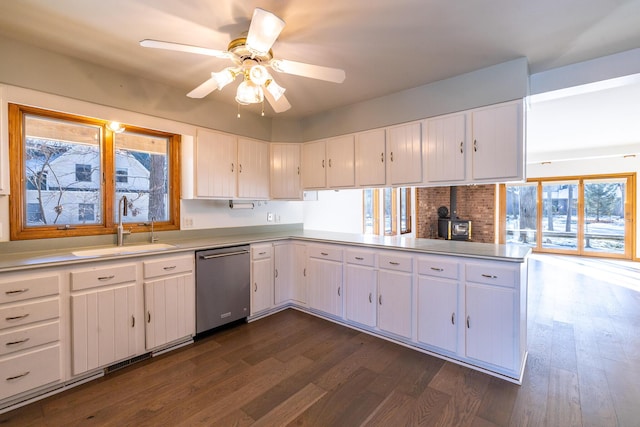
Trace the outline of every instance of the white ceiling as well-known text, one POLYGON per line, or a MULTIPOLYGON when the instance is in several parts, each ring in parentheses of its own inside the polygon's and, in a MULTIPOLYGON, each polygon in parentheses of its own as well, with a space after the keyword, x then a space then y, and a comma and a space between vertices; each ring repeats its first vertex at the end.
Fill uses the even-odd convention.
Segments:
MULTIPOLYGON (((184 53, 141 48, 137 42, 149 38, 226 50, 227 43, 247 30, 253 9, 259 7, 272 11, 286 21, 286 26, 273 47, 274 57, 345 69, 347 78, 343 84, 337 84, 282 74, 276 76, 278 83, 287 88, 287 96, 292 106, 282 117, 302 117, 425 84, 524 56, 528 58, 531 74, 566 65, 637 48, 640 44, 640 0, 495 0, 473 1, 423 0, 188 0, 16 0, 0 2, 0 34, 50 50, 158 81, 184 90, 185 94, 229 63, 225 60, 184 53)), ((614 111, 619 100, 597 99, 596 120, 580 118, 581 125, 590 126, 614 111)), ((557 107, 566 116, 584 106, 584 100, 575 99, 569 111, 557 101, 548 104, 547 114, 558 118, 557 107)), ((233 105, 234 89, 229 87, 208 95, 233 105)), ((555 129, 544 140, 551 144, 568 138, 555 129)), ((623 88, 610 96, 626 95, 623 88)))

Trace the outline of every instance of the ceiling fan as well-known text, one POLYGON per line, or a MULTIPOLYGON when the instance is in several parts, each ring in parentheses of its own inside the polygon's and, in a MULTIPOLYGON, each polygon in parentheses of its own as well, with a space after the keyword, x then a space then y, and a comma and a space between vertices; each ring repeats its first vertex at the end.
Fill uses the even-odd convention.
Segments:
POLYGON ((144 47, 164 49, 192 53, 228 59, 235 64, 218 72, 212 72, 211 77, 186 95, 193 98, 202 98, 216 89, 220 90, 228 84, 234 81, 237 76, 242 76, 243 80, 238 87, 235 99, 240 105, 246 105, 263 102, 265 97, 276 113, 288 110, 291 106, 284 94, 286 89, 277 84, 268 70, 269 68, 277 72, 306 77, 342 84, 345 78, 345 72, 340 69, 315 65, 283 59, 275 59, 271 48, 285 25, 284 21, 273 13, 260 8, 255 8, 247 35, 232 40, 225 51, 177 43, 147 39, 140 41, 140 45, 144 47))

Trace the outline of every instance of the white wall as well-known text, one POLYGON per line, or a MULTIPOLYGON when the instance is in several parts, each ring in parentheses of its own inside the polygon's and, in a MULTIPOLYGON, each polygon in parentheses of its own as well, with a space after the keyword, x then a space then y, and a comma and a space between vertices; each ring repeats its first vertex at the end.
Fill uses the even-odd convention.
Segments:
POLYGON ((318 200, 308 200, 304 202, 304 228, 312 230, 321 230, 335 232, 356 233, 361 234, 363 229, 362 216, 362 189, 336 190, 317 191, 318 200))

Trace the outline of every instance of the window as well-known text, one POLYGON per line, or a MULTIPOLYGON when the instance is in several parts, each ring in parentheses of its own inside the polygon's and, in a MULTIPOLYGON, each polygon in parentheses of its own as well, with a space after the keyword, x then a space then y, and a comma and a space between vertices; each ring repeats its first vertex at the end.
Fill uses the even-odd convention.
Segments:
POLYGON ((78 221, 83 222, 90 221, 94 221, 95 217, 94 208, 94 204, 88 203, 79 203, 78 210, 78 221))
POLYGON ((116 182, 119 183, 128 183, 128 169, 126 168, 116 168, 116 182))
POLYGON ((107 128, 107 121, 10 104, 9 109, 10 133, 11 191, 11 240, 115 233, 118 202, 125 196, 129 214, 122 219, 132 231, 149 231, 148 223, 154 217, 159 230, 179 229, 179 135, 128 126, 125 132, 116 134, 107 128))
POLYGON ((391 236, 401 234, 408 234, 412 232, 412 188, 407 187, 405 188, 393 188, 367 189, 363 190, 363 230, 364 234, 385 235, 391 236))
POLYGON ((91 182, 92 169, 91 165, 87 164, 76 164, 75 169, 76 181, 81 182, 91 182))

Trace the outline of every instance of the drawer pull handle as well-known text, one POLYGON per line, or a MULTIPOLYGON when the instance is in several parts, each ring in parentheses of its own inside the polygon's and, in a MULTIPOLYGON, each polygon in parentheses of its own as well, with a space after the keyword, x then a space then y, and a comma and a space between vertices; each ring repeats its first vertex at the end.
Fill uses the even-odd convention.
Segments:
POLYGON ((303 277, 306 277, 307 275, 307 271, 305 267, 303 270, 303 277))
POLYGON ((396 266, 400 265, 400 262, 390 261, 389 260, 389 264, 392 265, 396 266))
POLYGON ((382 295, 379 295, 378 301, 380 306, 381 304, 382 306, 382 295))
POLYGON ((9 346, 10 346, 22 344, 27 342, 31 339, 30 338, 26 338, 21 340, 16 341, 8 342, 4 345, 9 346))
POLYGON ((23 319, 29 316, 29 313, 25 313, 27 314, 20 315, 18 316, 6 317, 6 320, 9 321, 18 320, 23 319))
POLYGON ((443 272, 444 270, 443 268, 435 267, 430 267, 430 269, 434 271, 443 272))
POLYGON ((147 322, 150 323, 151 321, 151 314, 149 310, 147 313, 147 322))
POLYGON ((175 269, 176 267, 176 265, 171 265, 173 266, 166 266, 162 268, 166 271, 170 271, 175 269))
POLYGON ((7 376, 6 381, 9 381, 19 379, 26 376, 31 372, 29 371, 27 371, 20 374, 14 376, 8 377, 7 376))
POLYGON ((278 269, 275 269, 275 278, 278 278, 278 269))
POLYGON ((116 276, 115 275, 111 275, 109 276, 104 276, 98 277, 98 280, 101 281, 107 281, 112 279, 116 276))
POLYGON ((257 292, 257 283, 258 282, 254 283, 254 292, 257 292))
POLYGON ((466 324, 468 329, 470 328, 470 316, 467 316, 466 320, 466 324))
POLYGON ((339 285, 338 290, 338 296, 341 296, 341 288, 339 285))
POLYGON ((487 278, 493 279, 497 279, 498 276, 494 275, 487 274, 483 274, 480 276, 487 278))
POLYGON ((365 258, 361 257, 356 256, 355 259, 361 261, 365 260, 363 259, 365 258))
POLYGON ((329 254, 325 252, 321 252, 321 255, 326 256, 330 255, 329 254))
POLYGON ((369 303, 372 303, 372 293, 369 293, 369 303))
POLYGON ((8 295, 12 295, 24 293, 30 290, 28 289, 30 288, 24 288, 22 289, 5 291, 5 294, 8 295))
POLYGON ((384 163, 384 153, 381 153, 381 162, 384 163))
POLYGON ((132 315, 131 318, 131 327, 134 328, 135 326, 135 316, 132 315))
POLYGON ((259 252, 259 255, 265 255, 266 253, 266 251, 261 251, 263 252, 259 252))
POLYGON ((455 312, 453 312, 451 316, 451 321, 452 325, 455 325, 455 312))

